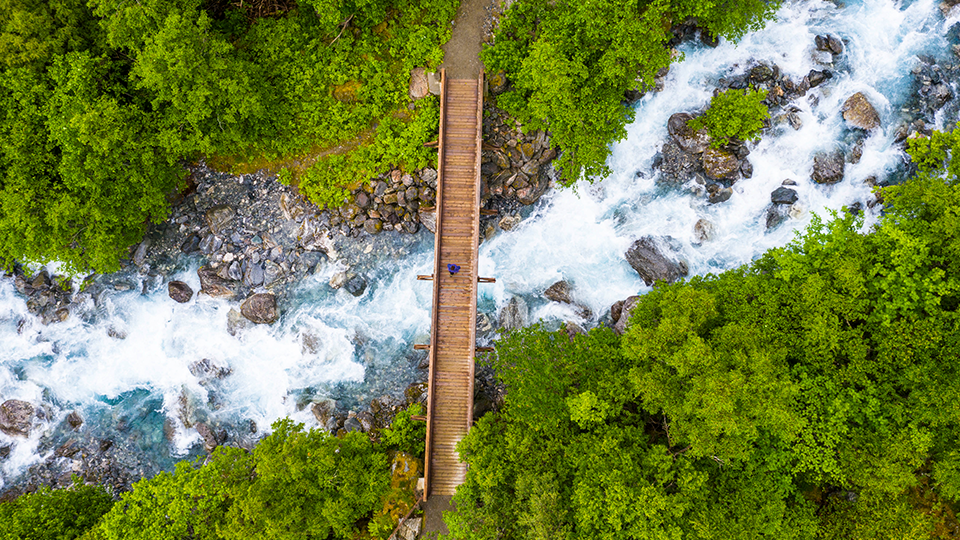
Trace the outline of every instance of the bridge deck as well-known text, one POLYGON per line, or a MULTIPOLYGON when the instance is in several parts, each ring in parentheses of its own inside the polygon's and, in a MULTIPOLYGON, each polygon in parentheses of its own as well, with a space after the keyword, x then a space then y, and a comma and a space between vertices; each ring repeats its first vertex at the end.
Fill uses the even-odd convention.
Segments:
POLYGON ((442 74, 437 201, 437 231, 435 237, 435 259, 427 422, 425 478, 425 495, 453 495, 457 485, 463 483, 466 467, 460 461, 455 448, 472 423, 474 387, 474 364, 476 337, 477 267, 479 237, 480 164, 483 86, 482 79, 448 79, 442 74), (461 267, 457 275, 450 275, 446 267, 451 263, 461 267))

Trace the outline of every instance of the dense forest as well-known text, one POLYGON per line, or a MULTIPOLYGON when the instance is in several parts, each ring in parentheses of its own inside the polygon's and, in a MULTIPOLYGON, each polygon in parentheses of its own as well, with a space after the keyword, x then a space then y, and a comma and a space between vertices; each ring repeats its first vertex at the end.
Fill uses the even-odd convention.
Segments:
POLYGON ((345 187, 384 172, 391 166, 422 167, 434 160, 436 152, 423 146, 438 131, 436 98, 421 99, 409 108, 408 85, 412 67, 436 67, 458 2, 451 0, 415 0, 243 2, 187 0, 93 0, 3 0, 0 9, 0 262, 61 260, 74 270, 115 271, 127 248, 140 240, 147 224, 167 217, 169 198, 185 187, 186 163, 201 158, 245 169, 274 166, 285 180, 298 182, 300 191, 318 204, 342 205, 345 187))
POLYGON ((795 538, 862 539, 955 538, 960 531, 956 516, 960 495, 959 357, 960 353, 960 167, 960 130, 914 141, 909 152, 919 171, 914 179, 881 191, 887 207, 879 223, 867 234, 860 233, 861 219, 850 213, 815 222, 787 247, 771 250, 747 267, 657 288, 638 299, 623 337, 604 327, 575 337, 534 327, 512 333, 499 343, 493 364, 507 388, 506 406, 499 414, 484 416, 461 444, 461 455, 469 464, 467 480, 455 497, 457 512, 447 517, 455 539, 530 538, 795 538))

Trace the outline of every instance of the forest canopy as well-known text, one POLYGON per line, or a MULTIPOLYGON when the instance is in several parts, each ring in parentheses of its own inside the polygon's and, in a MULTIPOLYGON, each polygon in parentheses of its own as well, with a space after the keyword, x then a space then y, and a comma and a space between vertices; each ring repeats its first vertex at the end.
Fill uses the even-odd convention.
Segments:
POLYGON ((864 235, 861 220, 849 213, 813 222, 796 240, 739 269, 658 287, 640 298, 622 338, 604 327, 575 337, 537 327, 514 331, 498 342, 493 365, 508 391, 502 412, 484 416, 461 443, 460 452, 469 465, 466 481, 454 496, 457 510, 446 519, 455 539, 602 538, 705 538, 890 539, 955 538, 960 529, 956 514, 960 500, 960 384, 960 316, 960 186, 957 130, 912 142, 909 151, 918 171, 915 178, 881 192, 888 207, 877 225, 864 235))
POLYGON ((584 177, 605 176, 610 173, 606 163, 610 144, 626 137, 625 127, 633 118, 633 110, 623 104, 626 91, 652 89, 656 74, 675 60, 668 43, 672 37, 671 26, 694 18, 705 33, 737 41, 749 30, 758 29, 772 17, 779 4, 776 0, 640 0, 594 0, 583 2, 544 0, 523 0, 511 4, 500 21, 493 45, 483 49, 482 58, 488 72, 502 71, 512 85, 497 100, 498 105, 517 117, 526 128, 549 130, 553 147, 563 150, 556 163, 562 171, 562 183, 569 185, 584 177))
POLYGON ((259 164, 291 156, 305 156, 345 144, 351 151, 330 154, 298 169, 301 191, 318 204, 341 205, 345 186, 371 178, 393 166, 424 167, 434 158, 435 151, 422 147, 437 131, 437 100, 423 99, 410 111, 407 92, 411 68, 439 64, 457 0, 316 0, 238 3, 194 0, 0 0, 0 215, 0 262, 61 260, 74 270, 112 271, 149 223, 160 223, 168 213, 168 197, 184 186, 184 163, 204 157, 235 164, 256 159, 259 164))

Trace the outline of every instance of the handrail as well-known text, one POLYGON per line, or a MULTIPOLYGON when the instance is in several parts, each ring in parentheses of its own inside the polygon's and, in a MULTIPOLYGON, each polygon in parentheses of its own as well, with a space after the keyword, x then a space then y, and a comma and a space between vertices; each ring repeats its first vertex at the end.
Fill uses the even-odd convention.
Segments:
POLYGON ((405 516, 399 520, 397 526, 393 531, 388 537, 388 539, 395 538, 400 528, 406 520, 410 518, 413 513, 420 505, 424 500, 424 494, 420 494, 422 495, 416 500, 414 504, 405 516))
MULTIPOLYGON (((437 178, 436 195, 436 218, 434 276, 440 276, 440 243, 442 235, 443 162, 444 154, 444 138, 445 132, 447 79, 445 73, 445 69, 441 68, 440 117, 439 121, 437 178)), ((436 346, 430 348, 427 396, 427 426, 425 448, 423 499, 429 497, 431 467, 430 463, 432 455, 432 434, 430 429, 434 405, 434 382, 436 366, 436 346)), ((433 288, 431 323, 431 344, 436 344, 439 313, 439 287, 435 284, 433 288)))

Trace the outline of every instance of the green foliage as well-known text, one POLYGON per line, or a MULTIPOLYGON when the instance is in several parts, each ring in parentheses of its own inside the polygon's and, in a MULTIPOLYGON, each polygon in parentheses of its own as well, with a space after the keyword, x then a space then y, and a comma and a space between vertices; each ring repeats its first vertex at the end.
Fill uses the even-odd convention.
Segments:
POLYGON ((711 146, 718 148, 723 145, 739 140, 755 140, 760 138, 760 132, 764 126, 764 120, 769 119, 769 110, 762 102, 768 93, 764 90, 745 89, 745 90, 728 89, 714 96, 707 111, 701 116, 689 122, 690 127, 697 130, 706 128, 712 139, 711 146))
POLYGON ((351 432, 339 439, 317 430, 304 431, 302 425, 294 425, 288 418, 274 423, 274 433, 259 443, 253 452, 257 475, 239 494, 223 537, 236 540, 259 537, 275 539, 314 538, 351 538, 357 531, 357 521, 371 514, 376 509, 389 485, 390 478, 386 456, 361 433, 351 432))
POLYGON ((73 486, 63 489, 53 490, 43 487, 36 492, 24 495, 12 501, 0 504, 0 540, 67 540, 78 538, 95 525, 103 514, 110 510, 114 503, 110 495, 101 486, 83 485, 79 478, 75 477, 73 486))
MULTIPOLYGON (((392 167, 420 168, 434 161, 435 152, 421 145, 435 137, 438 113, 435 99, 421 100, 413 114, 407 113, 409 72, 415 66, 437 66, 457 3, 452 0, 317 0, 273 17, 248 21, 240 10, 201 0, 90 0, 54 0, 1 0, 0 5, 0 187, 0 260, 43 262, 58 259, 74 270, 114 271, 128 248, 140 239, 147 223, 162 221, 168 213, 167 197, 181 186, 183 163, 201 156, 306 156, 317 163, 299 178, 303 192, 319 205, 342 205, 345 189, 392 167)), ((289 181, 303 171, 290 169, 289 181)))
POLYGON ((424 459, 426 430, 426 422, 411 419, 411 416, 422 416, 425 412, 419 403, 414 403, 404 410, 399 412, 395 417, 390 428, 381 430, 381 442, 388 447, 392 447, 421 459, 424 459))
POLYGON ((594 0, 586 2, 555 2, 544 0, 524 0, 512 3, 501 18, 494 45, 483 50, 482 59, 489 72, 504 71, 513 84, 511 89, 498 97, 498 104, 519 119, 527 129, 545 129, 550 131, 552 144, 563 150, 557 162, 563 173, 562 183, 569 185, 583 177, 604 176, 610 173, 605 164, 609 144, 626 136, 625 126, 633 119, 633 110, 622 104, 625 91, 653 87, 655 74, 673 61, 666 44, 672 36, 669 30, 671 24, 695 16, 712 34, 738 40, 747 30, 759 27, 772 16, 779 3, 760 0, 740 0, 733 2, 666 0, 631 2, 619 0, 594 0))
POLYGON ((460 444, 461 457, 469 463, 467 478, 455 497, 457 512, 447 517, 453 538, 949 538, 958 528, 954 512, 960 492, 960 454, 956 451, 960 424, 960 374, 956 361, 960 351, 957 280, 960 275, 960 188, 953 159, 957 134, 938 134, 910 145, 919 171, 916 178, 882 192, 889 206, 877 225, 864 235, 861 222, 848 214, 814 222, 788 246, 770 251, 741 269, 658 287, 641 298, 622 339, 601 328, 573 339, 535 327, 514 332, 500 339, 495 367, 508 392, 502 413, 483 417, 460 444))
POLYGON ((164 472, 136 483, 100 522, 96 537, 105 540, 179 540, 185 538, 233 539, 260 538, 351 538, 359 530, 358 524, 378 507, 389 486, 390 478, 386 455, 362 434, 354 433, 338 438, 313 429, 304 432, 303 424, 295 425, 287 418, 273 424, 274 432, 259 443, 252 453, 237 448, 219 447, 205 464, 180 462, 173 473, 164 472))

